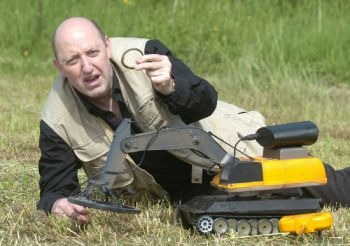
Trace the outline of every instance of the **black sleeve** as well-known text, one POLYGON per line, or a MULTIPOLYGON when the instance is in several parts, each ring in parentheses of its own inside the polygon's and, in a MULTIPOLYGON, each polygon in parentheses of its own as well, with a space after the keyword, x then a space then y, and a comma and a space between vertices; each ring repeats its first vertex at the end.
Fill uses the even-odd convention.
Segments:
POLYGON ((166 104, 171 113, 179 115, 184 122, 188 124, 197 121, 210 115, 215 110, 217 102, 217 93, 213 86, 207 81, 197 76, 180 60, 176 58, 166 46, 157 40, 150 40, 146 43, 145 54, 156 54, 167 55, 172 65, 172 75, 175 79, 176 87, 175 91, 169 96, 164 97, 159 94, 166 104))
POLYGON ((311 197, 320 198, 322 199, 322 205, 330 205, 338 207, 339 206, 350 207, 350 167, 339 170, 335 170, 332 166, 324 163, 328 182, 327 180, 327 185, 317 186, 312 186, 304 188, 304 189, 311 197))
POLYGON ((57 135, 45 122, 41 120, 40 125, 40 130, 39 147, 41 151, 41 157, 39 161, 39 170, 40 178, 39 182, 40 190, 40 199, 37 205, 37 208, 49 213, 51 210, 52 205, 57 199, 69 196, 69 195, 78 193, 80 189, 77 172, 80 167, 80 164, 71 148, 66 144, 64 140, 57 135))

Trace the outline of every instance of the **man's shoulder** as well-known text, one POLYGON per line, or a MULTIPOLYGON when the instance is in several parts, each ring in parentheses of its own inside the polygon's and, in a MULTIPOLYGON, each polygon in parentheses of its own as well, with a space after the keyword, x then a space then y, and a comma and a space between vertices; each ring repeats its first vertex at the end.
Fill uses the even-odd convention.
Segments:
POLYGON ((77 107, 76 103, 74 92, 64 77, 59 73, 46 101, 42 115, 42 119, 46 121, 50 119, 56 121, 61 118, 68 114, 71 108, 77 107))
POLYGON ((149 40, 149 38, 137 37, 129 37, 117 36, 115 37, 110 37, 111 40, 127 41, 131 41, 134 40, 136 41, 149 40))
POLYGON ((110 40, 113 46, 114 44, 119 46, 121 45, 131 47, 141 45, 145 46, 144 45, 150 40, 146 38, 132 37, 111 37, 110 40))
POLYGON ((119 64, 121 58, 128 50, 133 49, 137 49, 143 52, 144 53, 146 45, 149 39, 144 38, 128 37, 114 37, 110 38, 110 40, 111 45, 112 49, 112 58, 117 64, 121 66, 123 64, 119 64))

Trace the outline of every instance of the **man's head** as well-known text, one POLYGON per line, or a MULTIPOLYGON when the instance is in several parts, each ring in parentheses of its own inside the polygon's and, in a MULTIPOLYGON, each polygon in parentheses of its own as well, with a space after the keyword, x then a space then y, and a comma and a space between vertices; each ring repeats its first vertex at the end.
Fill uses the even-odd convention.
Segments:
POLYGON ((66 20, 59 25, 54 34, 52 40, 53 49, 55 54, 54 64, 58 70, 62 73, 75 88, 80 92, 93 100, 103 100, 109 97, 112 81, 112 67, 110 62, 111 54, 111 48, 109 39, 103 33, 96 23, 88 19, 79 17, 74 17, 66 20))

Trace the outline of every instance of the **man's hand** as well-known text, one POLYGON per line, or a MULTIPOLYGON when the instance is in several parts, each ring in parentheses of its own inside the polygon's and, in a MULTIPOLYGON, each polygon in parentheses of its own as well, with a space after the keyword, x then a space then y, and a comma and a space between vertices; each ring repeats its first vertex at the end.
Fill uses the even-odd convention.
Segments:
POLYGON ((89 217, 87 216, 88 212, 84 207, 71 203, 66 199, 68 198, 63 198, 56 200, 53 205, 51 211, 52 214, 57 215, 64 218, 70 218, 75 220, 76 221, 80 224, 88 224, 90 221, 89 217))
POLYGON ((148 54, 150 55, 145 55, 137 59, 136 60, 136 64, 135 69, 139 71, 145 69, 148 76, 151 80, 154 88, 156 90, 160 93, 165 96, 169 95, 173 92, 175 84, 171 76, 171 69, 172 65, 167 56, 163 55, 153 54, 148 54))

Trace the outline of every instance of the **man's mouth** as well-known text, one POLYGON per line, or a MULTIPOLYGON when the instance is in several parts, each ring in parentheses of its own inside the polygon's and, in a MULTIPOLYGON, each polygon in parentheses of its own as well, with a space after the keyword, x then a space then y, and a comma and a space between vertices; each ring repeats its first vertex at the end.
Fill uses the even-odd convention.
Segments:
POLYGON ((91 75, 93 76, 86 77, 84 78, 84 82, 88 83, 92 83, 96 81, 97 81, 100 76, 101 75, 91 75))

